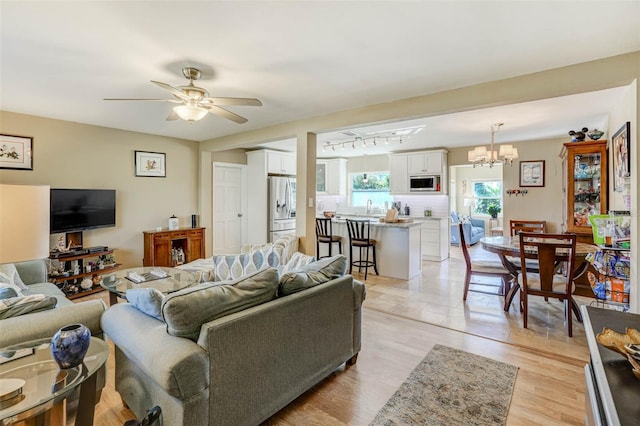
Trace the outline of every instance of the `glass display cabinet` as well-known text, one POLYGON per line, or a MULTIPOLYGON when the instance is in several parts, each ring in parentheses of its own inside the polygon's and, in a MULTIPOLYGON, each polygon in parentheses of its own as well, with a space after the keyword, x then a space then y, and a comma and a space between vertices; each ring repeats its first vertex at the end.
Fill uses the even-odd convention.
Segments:
POLYGON ((580 242, 593 243, 591 223, 588 216, 600 214, 606 214, 608 209, 607 154, 607 141, 603 140, 585 142, 573 142, 564 144, 563 157, 565 161, 566 184, 565 193, 566 200, 564 224, 566 232, 577 233, 580 242))

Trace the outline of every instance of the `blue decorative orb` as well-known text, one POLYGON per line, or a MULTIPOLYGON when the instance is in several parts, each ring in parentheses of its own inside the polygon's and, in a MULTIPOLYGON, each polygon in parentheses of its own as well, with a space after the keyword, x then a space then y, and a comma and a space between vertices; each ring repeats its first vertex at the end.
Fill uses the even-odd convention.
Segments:
POLYGON ((88 349, 90 344, 91 334, 88 328, 81 324, 72 324, 61 328, 53 337, 51 343, 51 351, 54 359, 61 369, 71 368, 81 364, 88 349))

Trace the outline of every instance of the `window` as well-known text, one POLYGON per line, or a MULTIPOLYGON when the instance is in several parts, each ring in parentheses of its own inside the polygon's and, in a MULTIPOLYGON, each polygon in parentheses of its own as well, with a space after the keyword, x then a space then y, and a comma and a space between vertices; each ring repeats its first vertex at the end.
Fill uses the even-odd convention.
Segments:
POLYGON ((350 175, 351 191, 351 206, 366 206, 368 201, 371 200, 373 205, 382 206, 386 201, 392 203, 392 197, 389 192, 389 172, 367 172, 365 173, 355 173, 350 175))
POLYGON ((476 202, 475 203, 474 213, 479 214, 484 214, 489 215, 488 209, 490 205, 495 204, 502 210, 502 181, 498 180, 493 181, 473 181, 473 191, 476 202))

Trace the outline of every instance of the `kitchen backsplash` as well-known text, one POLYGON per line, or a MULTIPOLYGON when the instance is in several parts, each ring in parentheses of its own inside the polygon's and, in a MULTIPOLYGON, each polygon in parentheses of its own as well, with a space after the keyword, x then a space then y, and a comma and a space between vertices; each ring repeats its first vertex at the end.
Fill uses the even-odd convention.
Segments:
MULTIPOLYGON (((410 208, 410 216, 417 217, 424 217, 424 209, 428 208, 432 210, 432 216, 439 217, 449 217, 449 197, 446 195, 405 195, 403 196, 394 196, 392 201, 401 203, 402 211, 399 213, 404 214, 404 208, 408 204, 410 208)), ((348 213, 359 214, 366 214, 366 207, 348 207, 347 196, 323 195, 318 195, 316 199, 316 209, 317 213, 321 213, 325 211, 332 211, 344 214, 348 213)), ((371 213, 378 214, 385 214, 384 206, 376 206, 372 208, 371 213)))

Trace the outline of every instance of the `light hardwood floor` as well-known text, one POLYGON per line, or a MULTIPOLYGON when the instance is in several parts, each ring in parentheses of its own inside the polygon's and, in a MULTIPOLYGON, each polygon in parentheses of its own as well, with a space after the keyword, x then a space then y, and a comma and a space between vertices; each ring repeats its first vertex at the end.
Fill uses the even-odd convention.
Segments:
MULTIPOLYGON (((507 421, 508 425, 525 425, 584 424, 585 392, 583 366, 589 360, 583 325, 574 321, 574 338, 567 337, 562 304, 556 301, 537 300, 530 305, 529 329, 523 329, 521 314, 514 304, 507 314, 502 309, 501 297, 470 292, 466 304, 462 300, 464 264, 459 248, 451 247, 452 257, 444 262, 423 262, 422 276, 408 282, 368 275, 367 296, 363 311, 363 342, 357 365, 335 372, 264 423, 270 425, 367 425, 378 411, 435 344, 442 344, 512 364, 519 368, 507 421)), ((96 426, 118 425, 135 416, 128 410, 123 408, 119 396, 114 389, 114 362, 110 356, 108 384, 96 409, 96 426)), ((481 258, 493 256, 476 245, 471 249, 472 257, 481 258)), ((590 303, 591 299, 581 298, 580 303, 590 303)))

